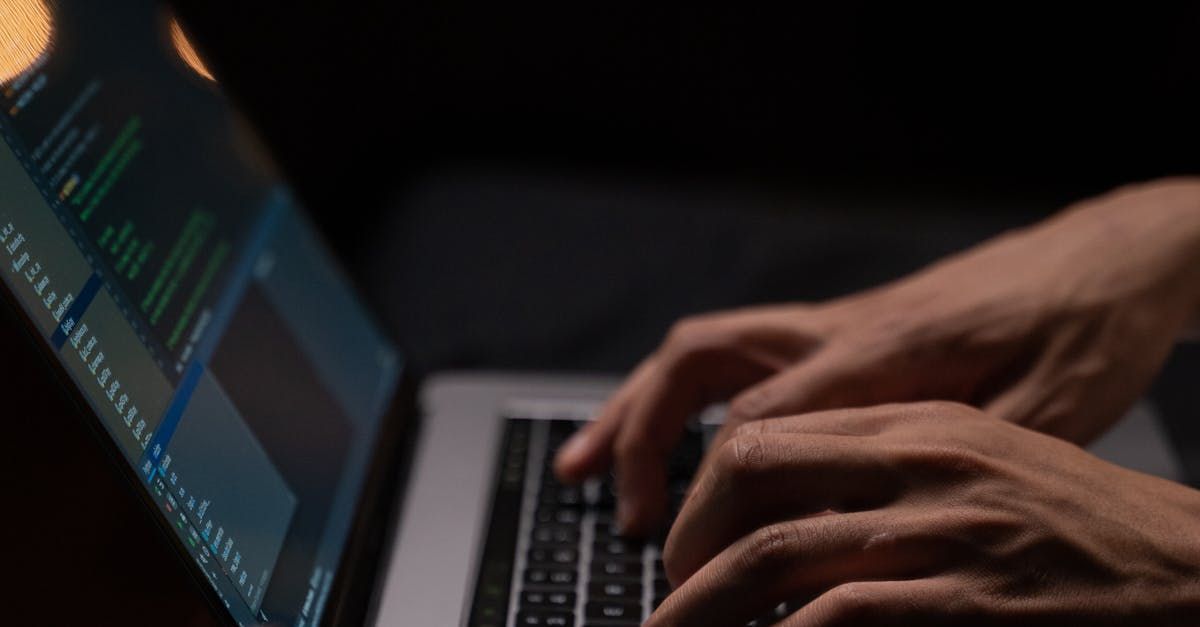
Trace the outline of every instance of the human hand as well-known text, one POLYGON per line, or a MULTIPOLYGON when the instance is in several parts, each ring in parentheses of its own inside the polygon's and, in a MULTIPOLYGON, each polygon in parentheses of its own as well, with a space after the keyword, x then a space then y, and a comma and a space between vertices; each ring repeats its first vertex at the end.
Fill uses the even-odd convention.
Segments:
POLYGON ((665 462, 688 419, 707 405, 731 399, 727 424, 718 442, 748 420, 824 409, 932 399, 958 400, 983 408, 991 415, 1081 443, 1101 433, 1129 408, 1156 374, 1186 323, 1200 308, 1200 181, 1180 180, 1129 187, 1079 205, 1046 223, 997 238, 895 283, 827 303, 754 308, 687 319, 676 325, 658 350, 637 368, 593 423, 563 449, 555 467, 563 479, 579 480, 615 464, 619 502, 618 519, 625 530, 641 534, 662 518, 665 507, 665 462))
POLYGON ((721 447, 697 482, 668 538, 664 559, 674 590, 648 621, 647 626, 744 625, 784 601, 804 604, 780 624, 790 627, 901 625, 1200 625, 1200 494, 1188 487, 1111 465, 1064 441, 987 417, 964 405, 936 402, 833 411, 746 423, 721 447))

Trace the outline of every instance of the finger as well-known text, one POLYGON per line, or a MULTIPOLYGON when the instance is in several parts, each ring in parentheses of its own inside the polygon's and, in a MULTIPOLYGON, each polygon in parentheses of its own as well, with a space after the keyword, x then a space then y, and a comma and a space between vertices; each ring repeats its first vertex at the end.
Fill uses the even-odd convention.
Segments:
POLYGON ((821 373, 833 370, 836 357, 832 357, 828 349, 812 356, 805 362, 777 374, 740 393, 730 403, 724 422, 709 445, 708 451, 698 468, 697 477, 706 476, 714 453, 742 426, 751 422, 769 417, 783 417, 806 412, 805 408, 792 411, 775 410, 785 405, 777 400, 786 396, 795 398, 794 402, 787 404, 801 407, 814 404, 811 400, 817 392, 812 386, 822 378, 821 373))
MULTIPOLYGON (((968 415, 977 415, 978 411, 963 404, 952 401, 922 401, 905 403, 889 403, 868 407, 827 410, 804 414, 757 420, 745 423, 728 433, 724 442, 737 435, 771 437, 778 435, 818 435, 868 437, 880 435, 912 424, 916 425, 927 422, 931 418, 943 418, 950 416, 960 419, 968 415)), ((721 444, 714 439, 696 475, 697 479, 707 476, 721 444)), ((698 486, 694 485, 689 494, 694 494, 698 486)))
POLYGON ((616 523, 620 534, 638 537, 648 535, 657 523, 665 517, 667 506, 666 490, 668 477, 666 460, 673 442, 660 440, 656 443, 652 438, 634 435, 627 441, 619 441, 617 445, 618 456, 615 468, 615 483, 617 495, 616 523))
MULTIPOLYGON (((838 408, 852 410, 882 403, 895 403, 920 399, 922 395, 913 382, 911 374, 898 373, 881 361, 873 361, 861 351, 831 347, 819 352, 808 361, 776 375, 738 395, 731 403, 725 422, 712 441, 710 452, 729 439, 742 425, 765 418, 826 411, 838 408)), ((711 460, 710 454, 701 462, 701 471, 706 470, 711 460)), ((826 422, 837 415, 831 414, 826 417, 826 422)))
POLYGON ((856 385, 867 376, 864 365, 849 357, 844 349, 827 348, 796 366, 782 372, 742 392, 732 400, 725 423, 714 441, 716 446, 727 439, 742 424, 759 419, 805 413, 834 408, 871 405, 874 399, 861 394, 847 393, 847 389, 863 391, 869 389, 864 385, 856 385))
POLYGON ((962 596, 963 582, 950 575, 925 579, 886 581, 857 581, 843 584, 830 590, 778 623, 778 627, 870 627, 882 625, 903 625, 960 624, 953 621, 962 596))
POLYGON ((654 356, 642 362, 615 393, 596 418, 578 431, 567 441, 556 455, 554 468, 558 478, 569 483, 577 483, 606 469, 611 466, 613 445, 621 424, 625 417, 630 398, 635 397, 639 388, 644 385, 655 367, 654 356))
MULTIPOLYGON (((756 433, 767 435, 780 433, 839 435, 876 435, 905 412, 900 405, 880 405, 870 408, 851 408, 816 411, 795 415, 776 414, 772 417, 749 419, 750 413, 746 410, 732 412, 710 444, 708 451, 700 465, 696 477, 704 477, 708 472, 716 451, 726 442, 739 433, 756 433)), ((759 387, 767 385, 783 376, 778 375, 759 387)))
POLYGON ((927 411, 921 411, 922 403, 890 403, 868 407, 836 409, 793 415, 761 419, 745 423, 734 429, 732 435, 772 435, 776 434, 866 436, 879 435, 893 426, 928 415, 927 411))
POLYGON ((716 555, 748 533, 777 521, 827 510, 846 511, 881 505, 895 499, 903 488, 902 479, 874 439, 846 436, 787 434, 764 436, 742 434, 724 444, 715 454, 706 474, 699 478, 670 532, 664 551, 669 578, 676 583, 684 581, 716 555))
POLYGON ((632 389, 613 444, 614 459, 618 480, 618 521, 623 531, 637 535, 649 532, 662 517, 666 504, 666 468, 668 457, 681 436, 686 422, 700 410, 769 375, 778 365, 772 356, 736 342, 737 327, 725 322, 684 334, 684 340, 677 331, 655 358, 655 364, 640 385, 632 389))
POLYGON ((918 344, 878 353, 858 345, 829 345, 809 359, 746 390, 732 400, 725 425, 715 440, 719 444, 741 424, 758 419, 831 409, 863 407, 879 404, 939 399, 962 400, 967 397, 981 375, 981 364, 990 363, 994 355, 970 354, 964 363, 951 368, 942 367, 941 352, 918 344))
POLYGON ((735 430, 733 435, 746 435, 769 436, 777 434, 812 435, 875 436, 907 424, 924 422, 935 416, 960 412, 969 406, 953 401, 924 401, 904 403, 888 403, 867 407, 826 410, 803 414, 763 419, 745 423, 735 430))
POLYGON ((812 598, 845 583, 856 581, 906 578, 935 566, 944 558, 943 551, 924 539, 919 527, 935 523, 930 515, 915 516, 905 510, 875 510, 846 514, 833 514, 780 523, 762 528, 733 544, 706 564, 665 600, 647 624, 653 626, 678 625, 728 625, 743 624, 762 615, 780 603, 799 598, 812 598))
POLYGON ((621 426, 614 445, 615 468, 617 495, 617 523, 621 533, 636 536, 648 534, 663 517, 666 509, 667 460, 679 438, 693 403, 688 400, 682 386, 669 383, 664 375, 647 384, 647 389, 637 398, 631 400, 628 416, 621 426))
MULTIPOLYGON (((568 441, 556 458, 555 470, 563 480, 577 482, 611 467, 615 440, 628 415, 631 402, 649 394, 647 388, 662 369, 678 370, 706 355, 713 368, 708 381, 689 381, 683 376, 677 384, 705 388, 693 396, 719 400, 785 366, 789 359, 811 348, 811 340, 804 343, 782 334, 779 321, 785 313, 778 308, 767 307, 744 310, 677 323, 658 351, 643 362, 612 397, 595 421, 568 441), (756 330, 762 336, 760 343, 744 337, 746 330, 756 330)), ((698 401, 681 411, 684 420, 704 406, 698 401)))
POLYGON ((697 479, 706 474, 712 461, 712 452, 718 450, 722 444, 738 434, 755 435, 792 434, 865 436, 878 435, 893 426, 928 415, 919 404, 886 404, 863 408, 853 408, 826 410, 803 414, 760 419, 734 425, 727 422, 722 428, 722 432, 713 440, 706 456, 696 474, 697 479))

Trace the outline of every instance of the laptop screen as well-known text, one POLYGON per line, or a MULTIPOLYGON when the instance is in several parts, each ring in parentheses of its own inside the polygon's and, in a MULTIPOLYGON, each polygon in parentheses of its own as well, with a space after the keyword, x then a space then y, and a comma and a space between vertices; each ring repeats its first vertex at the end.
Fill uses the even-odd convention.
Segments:
POLYGON ((401 358, 365 312, 244 125, 220 93, 220 87, 169 11, 150 0, 4 0, 0 5, 0 168, 0 271, 5 291, 37 331, 152 500, 236 622, 307 625, 319 622, 346 542, 375 440, 398 378, 401 358))

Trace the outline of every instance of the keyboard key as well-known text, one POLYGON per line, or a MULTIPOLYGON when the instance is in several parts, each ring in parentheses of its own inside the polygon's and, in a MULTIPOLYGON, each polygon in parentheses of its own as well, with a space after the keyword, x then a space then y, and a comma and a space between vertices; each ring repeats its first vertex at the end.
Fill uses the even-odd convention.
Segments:
POLYGON ((526 569, 525 576, 525 583, 532 585, 574 586, 577 576, 575 569, 532 567, 526 569))
POLYGON ((642 608, 640 603, 605 601, 590 601, 586 604, 585 615, 589 620, 640 620, 642 616, 642 608))
POLYGON ((521 610, 552 609, 561 611, 565 608, 573 611, 576 603, 576 593, 567 591, 524 591, 521 596, 521 610))
POLYGON ((525 582, 529 584, 539 585, 548 583, 549 579, 549 570, 542 568, 527 568, 525 574, 525 582))
POLYGON ((637 541, 618 538, 604 538, 593 543, 593 554, 597 556, 602 556, 606 558, 632 558, 640 561, 643 550, 643 544, 637 541))
POLYGON ((616 578, 640 580, 642 576, 642 565, 639 563, 623 561, 597 560, 591 564, 591 572, 593 577, 606 578, 616 578))
POLYGON ((545 565, 569 565, 577 563, 578 557, 578 550, 571 548, 535 547, 529 550, 527 557, 527 561, 532 564, 545 565))
POLYGON ((641 600, 643 588, 641 583, 625 581, 591 581, 588 588, 589 598, 601 600, 614 599, 630 599, 641 600))
POLYGON ((583 505, 584 500, 582 490, 579 486, 563 486, 556 483, 546 483, 540 493, 540 502, 544 504, 554 504, 564 506, 574 507, 583 505))
POLYGON ((622 537, 619 530, 614 522, 601 520, 598 518, 595 527, 595 537, 597 541, 605 541, 613 539, 621 539, 622 537))
POLYGON ((573 547, 577 545, 579 540, 579 533, 578 529, 561 525, 535 525, 532 535, 532 539, 535 544, 569 545, 573 547))
POLYGON ((535 513, 535 522, 538 524, 559 524, 571 526, 577 526, 581 521, 582 513, 577 509, 543 505, 535 513))
POLYGON ((573 613, 550 611, 532 611, 526 611, 518 612, 516 624, 520 627, 574 627, 575 622, 573 613))
MULTIPOLYGON (((644 613, 643 556, 647 545, 659 547, 665 538, 666 528, 646 540, 622 537, 614 522, 616 498, 613 478, 608 476, 584 488, 565 485, 553 475, 554 454, 581 425, 569 420, 550 421, 545 451, 533 451, 544 459, 536 495, 537 508, 534 513, 524 573, 518 573, 520 583, 516 625, 531 627, 588 625, 594 627, 634 627, 640 624, 644 613), (573 610, 581 600, 576 590, 580 555, 581 524, 585 512, 595 517, 595 525, 591 545, 592 559, 587 565, 586 595, 583 616, 576 616, 573 610)), ((676 515, 690 485, 689 481, 703 454, 703 440, 698 428, 691 426, 671 460, 668 487, 671 516, 676 515)), ((652 566, 653 585, 651 597, 655 608, 672 592, 660 558, 652 566)), ((531 441, 526 433, 506 451, 505 458, 512 458, 515 473, 526 457, 531 441)), ((482 624, 503 624, 504 615, 481 617, 482 601, 478 598, 475 617, 487 618, 482 624)))
POLYGON ((577 577, 577 571, 573 569, 555 569, 550 571, 550 583, 556 585, 575 585, 577 577))
POLYGON ((601 509, 611 510, 615 508, 616 502, 616 493, 613 479, 609 478, 601 482, 596 493, 596 497, 592 505, 601 509))

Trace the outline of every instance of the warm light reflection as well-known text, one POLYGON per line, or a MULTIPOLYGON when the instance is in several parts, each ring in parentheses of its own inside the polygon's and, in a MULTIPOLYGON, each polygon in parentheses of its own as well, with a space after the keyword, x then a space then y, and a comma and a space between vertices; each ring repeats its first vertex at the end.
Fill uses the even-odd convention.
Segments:
POLYGON ((171 17, 169 25, 171 40, 177 54, 191 69, 204 79, 215 82, 215 79, 184 32, 178 21, 175 17, 171 17))
POLYGON ((1 0, 0 5, 0 83, 5 83, 14 79, 33 66, 49 50, 53 26, 50 8, 45 0, 1 0))

